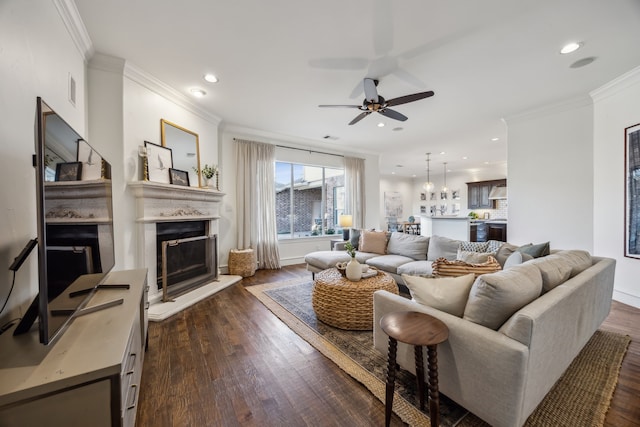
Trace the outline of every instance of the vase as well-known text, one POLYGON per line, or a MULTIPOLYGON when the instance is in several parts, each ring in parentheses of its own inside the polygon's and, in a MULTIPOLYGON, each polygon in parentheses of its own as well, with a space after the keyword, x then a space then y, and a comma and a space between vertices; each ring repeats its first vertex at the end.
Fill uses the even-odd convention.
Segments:
POLYGON ((203 177, 204 184, 203 187, 206 188, 212 188, 212 182, 211 178, 209 178, 203 177))
POLYGON ((353 256, 348 263, 346 269, 346 277, 351 281, 359 281, 362 276, 362 268, 359 262, 353 256))

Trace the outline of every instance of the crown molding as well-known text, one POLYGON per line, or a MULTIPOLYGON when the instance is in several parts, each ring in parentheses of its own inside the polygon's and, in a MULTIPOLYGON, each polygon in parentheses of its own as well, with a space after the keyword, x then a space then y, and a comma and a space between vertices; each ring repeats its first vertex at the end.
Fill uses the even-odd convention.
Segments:
POLYGON ((74 1, 72 0, 52 0, 67 30, 78 50, 83 58, 86 64, 93 55, 94 50, 92 42, 74 1))
POLYGON ((139 84, 157 94, 173 102, 188 111, 216 125, 221 124, 222 118, 195 104, 186 96, 172 87, 142 70, 129 62, 125 62, 123 76, 139 84))
POLYGON ((592 106, 593 105, 593 101, 590 96, 584 95, 559 102, 528 110, 512 115, 505 117, 502 119, 507 125, 555 114, 580 108, 592 106))
POLYGON ((124 59, 99 53, 95 53, 91 58, 88 64, 89 68, 95 69, 103 71, 115 73, 123 76, 126 62, 124 59))
POLYGON ((598 102, 627 89, 632 86, 640 84, 640 66, 639 66, 616 78, 591 92, 590 95, 595 102, 598 102))

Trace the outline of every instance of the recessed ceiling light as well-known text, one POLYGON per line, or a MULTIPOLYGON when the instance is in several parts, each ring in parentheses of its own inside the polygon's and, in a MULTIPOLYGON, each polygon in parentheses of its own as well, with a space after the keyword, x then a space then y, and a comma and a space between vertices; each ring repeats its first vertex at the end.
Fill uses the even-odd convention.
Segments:
POLYGON ((484 164, 487 165, 489 164, 489 161, 485 161, 484 164))
POLYGON ((415 178, 416 176, 417 175, 413 174, 412 177, 415 178))
POLYGON ((441 154, 439 155, 443 155, 446 153, 443 151, 439 153, 441 154))
POLYGON ((394 171, 390 172, 393 174, 391 175, 395 175, 395 172, 394 171))
POLYGON ((196 97, 199 98, 206 96, 206 92, 204 90, 196 88, 194 88, 189 91, 196 97))
POLYGON ((463 160, 467 160, 469 158, 467 156, 463 156, 462 158, 463 160))
POLYGON ((376 126, 380 127, 384 127, 386 125, 382 122, 381 122, 376 126))
POLYGON ((216 83, 219 81, 217 77, 214 75, 209 73, 204 75, 204 80, 211 83, 216 83))
POLYGON ((560 51, 561 54, 568 54, 574 52, 583 46, 583 42, 571 42, 562 47, 560 51))
POLYGON ((494 142, 499 140, 499 138, 497 137, 493 137, 495 138, 491 138, 491 141, 495 141, 494 142))

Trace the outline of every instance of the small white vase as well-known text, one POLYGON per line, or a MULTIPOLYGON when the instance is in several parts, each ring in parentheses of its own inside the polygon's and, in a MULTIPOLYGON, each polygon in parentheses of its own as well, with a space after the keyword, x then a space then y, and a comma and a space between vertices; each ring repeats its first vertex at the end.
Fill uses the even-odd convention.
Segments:
POLYGON ((359 281, 362 276, 362 269, 360 263, 353 256, 348 263, 346 269, 346 277, 351 281, 359 281))
POLYGON ((210 178, 203 177, 204 183, 204 188, 211 188, 213 187, 212 183, 212 179, 210 178))

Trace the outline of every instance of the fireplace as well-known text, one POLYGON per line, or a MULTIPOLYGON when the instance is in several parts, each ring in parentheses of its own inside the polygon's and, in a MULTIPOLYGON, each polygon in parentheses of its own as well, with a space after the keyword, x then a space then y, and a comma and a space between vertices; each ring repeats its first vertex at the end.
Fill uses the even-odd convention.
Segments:
MULTIPOLYGON (((154 305, 163 303, 162 270, 162 241, 168 242, 169 262, 174 263, 173 251, 178 250, 180 254, 177 259, 178 264, 182 263, 181 259, 188 258, 185 265, 176 267, 171 264, 167 265, 171 294, 175 291, 181 296, 175 298, 177 302, 167 303, 172 305, 172 310, 191 294, 200 297, 200 290, 218 277, 218 260, 217 241, 220 207, 224 193, 214 190, 145 181, 130 182, 129 187, 133 192, 136 199, 137 222, 139 223, 137 265, 148 268, 148 281, 150 285, 148 298, 152 309, 154 305), (197 236, 204 237, 200 243, 184 242, 174 245, 177 240, 191 239, 197 236), (204 267, 203 257, 209 261, 208 267, 204 267), (201 275, 207 268, 209 273, 201 275)), ((150 310, 150 320, 155 320, 152 316, 154 310, 150 310)))
POLYGON ((171 301, 171 297, 201 284, 216 280, 218 275, 217 236, 208 234, 208 221, 181 221, 179 222, 165 222, 156 224, 156 260, 157 288, 163 292, 162 301, 171 301))

